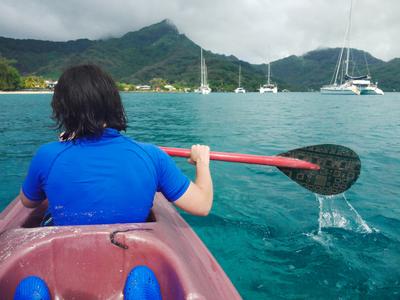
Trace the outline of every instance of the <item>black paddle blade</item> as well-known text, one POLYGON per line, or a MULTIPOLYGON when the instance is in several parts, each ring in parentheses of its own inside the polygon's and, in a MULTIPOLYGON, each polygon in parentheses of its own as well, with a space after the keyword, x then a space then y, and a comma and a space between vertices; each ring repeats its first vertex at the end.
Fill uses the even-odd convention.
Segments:
POLYGON ((350 188, 357 180, 361 170, 361 162, 357 154, 352 150, 344 146, 329 144, 322 144, 296 149, 285 153, 279 154, 279 156, 290 157, 310 162, 320 166, 320 171, 311 170, 284 168, 279 168, 283 173, 296 182, 307 189, 315 193, 323 195, 333 195, 341 193, 350 188))

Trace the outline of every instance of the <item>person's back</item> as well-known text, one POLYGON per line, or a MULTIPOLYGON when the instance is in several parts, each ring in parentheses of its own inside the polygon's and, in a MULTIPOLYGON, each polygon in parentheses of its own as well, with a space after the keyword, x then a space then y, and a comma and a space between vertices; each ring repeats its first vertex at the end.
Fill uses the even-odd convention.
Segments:
POLYGON ((123 135, 119 132, 126 129, 126 120, 120 97, 111 78, 95 66, 79 66, 68 70, 61 76, 52 100, 53 116, 60 128, 65 130, 60 137, 60 141, 43 145, 33 159, 27 176, 22 187, 21 198, 25 206, 34 207, 47 198, 50 212, 56 225, 97 224, 139 222, 145 221, 151 209, 155 192, 160 190, 169 201, 175 201, 178 206, 194 214, 207 214, 212 205, 212 186, 208 165, 208 147, 196 146, 192 156, 193 162, 200 162, 197 166, 201 181, 193 183, 178 169, 172 159, 164 152, 157 147, 150 144, 139 143, 123 135))

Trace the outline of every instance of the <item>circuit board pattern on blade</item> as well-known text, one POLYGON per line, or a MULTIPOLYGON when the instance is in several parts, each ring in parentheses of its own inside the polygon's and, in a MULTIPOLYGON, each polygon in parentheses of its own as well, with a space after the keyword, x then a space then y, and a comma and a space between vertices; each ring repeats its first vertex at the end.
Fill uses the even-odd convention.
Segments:
POLYGON ((357 154, 352 150, 344 146, 327 144, 295 149, 285 153, 279 154, 279 156, 290 157, 310 162, 320 166, 320 170, 316 171, 299 169, 283 168, 278 168, 284 173, 299 184, 315 193, 323 195, 332 195, 341 193, 348 189, 357 179, 360 173, 361 167, 361 163, 357 154))

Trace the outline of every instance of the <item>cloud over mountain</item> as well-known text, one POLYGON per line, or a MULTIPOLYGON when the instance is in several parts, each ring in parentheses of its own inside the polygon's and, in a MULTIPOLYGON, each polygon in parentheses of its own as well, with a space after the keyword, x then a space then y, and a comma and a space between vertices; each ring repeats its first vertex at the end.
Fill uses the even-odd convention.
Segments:
MULTIPOLYGON (((93 39, 121 36, 125 32, 136 30, 164 19, 171 19, 181 31, 198 44, 217 53, 231 54, 253 63, 261 63, 268 59, 275 60, 291 54, 300 55, 310 50, 320 47, 337 47, 342 45, 348 17, 350 0, 329 1, 325 0, 217 0, 188 1, 184 0, 117 0, 113 1, 97 0, 71 0, 67 1, 39 0, 25 1, 4 0, 0 1, 0 35, 16 38, 32 38, 62 41, 87 37, 93 39)), ((400 56, 400 43, 397 42, 400 35, 400 19, 398 15, 400 8, 400 2, 393 0, 378 1, 370 0, 354 1, 354 10, 351 35, 351 46, 368 51, 375 56, 385 60, 400 56)))

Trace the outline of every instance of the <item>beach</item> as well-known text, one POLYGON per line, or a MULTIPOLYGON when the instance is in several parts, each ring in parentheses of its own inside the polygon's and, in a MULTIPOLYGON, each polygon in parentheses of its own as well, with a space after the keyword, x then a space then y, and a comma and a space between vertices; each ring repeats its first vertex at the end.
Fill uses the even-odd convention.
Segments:
POLYGON ((0 91, 0 94, 18 94, 22 95, 35 94, 53 94, 54 92, 50 90, 42 90, 38 91, 28 90, 20 90, 16 91, 0 91))

